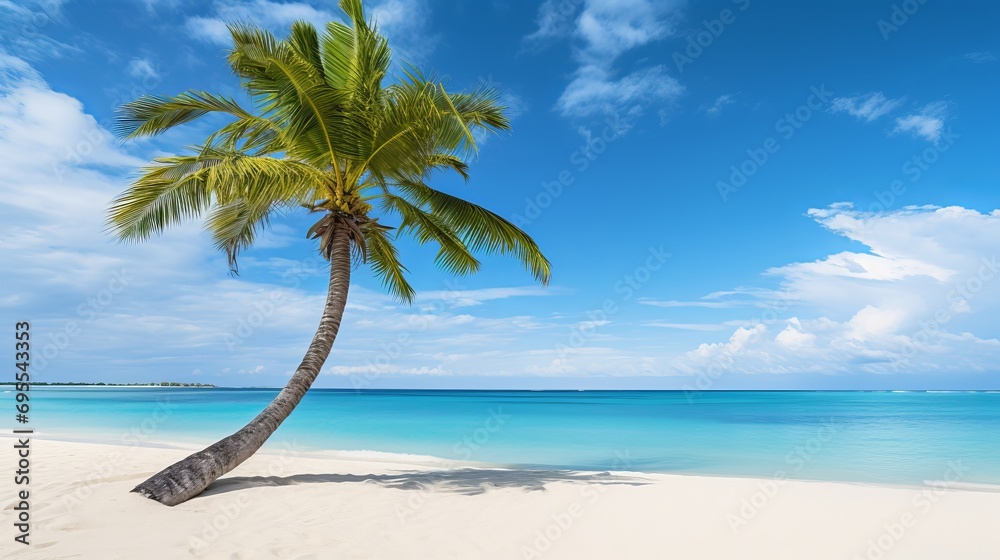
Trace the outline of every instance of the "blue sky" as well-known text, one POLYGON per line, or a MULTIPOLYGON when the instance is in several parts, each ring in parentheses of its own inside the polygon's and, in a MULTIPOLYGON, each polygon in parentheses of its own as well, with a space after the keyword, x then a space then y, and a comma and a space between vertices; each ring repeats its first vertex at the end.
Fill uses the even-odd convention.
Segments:
MULTIPOLYGON (((964 2, 813 2, 594 0, 459 2, 387 0, 367 4, 400 56, 440 75, 454 91, 488 82, 502 89, 513 119, 513 134, 484 139, 469 184, 444 176, 437 185, 494 209, 533 234, 554 265, 552 286, 537 288, 515 262, 488 257, 478 276, 454 279, 433 268, 433 248, 400 242, 420 298, 407 308, 386 297, 364 267, 356 271, 344 327, 317 385, 330 387, 723 388, 1000 388, 1000 282, 995 282, 1000 241, 996 145, 1000 7, 964 2)), ((139 0, 0 2, 0 183, 4 233, 0 251, 9 268, 0 305, 7 320, 33 320, 38 380, 196 381, 235 386, 280 386, 295 367, 317 323, 326 281, 300 214, 285 216, 241 262, 241 276, 234 278, 195 223, 138 247, 119 247, 102 230, 104 210, 140 163, 203 139, 214 122, 195 124, 156 139, 122 146, 108 133, 115 106, 140 94, 202 89, 240 95, 224 61, 224 21, 246 17, 280 34, 296 18, 320 23, 340 16, 333 2, 139 0)))

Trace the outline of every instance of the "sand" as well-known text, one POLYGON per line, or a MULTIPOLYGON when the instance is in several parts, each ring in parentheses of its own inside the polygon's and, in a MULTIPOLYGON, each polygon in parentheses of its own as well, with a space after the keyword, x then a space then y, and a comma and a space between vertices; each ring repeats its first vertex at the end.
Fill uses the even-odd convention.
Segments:
POLYGON ((15 498, 13 439, 2 436, 0 503, 3 509, 2 557, 32 559, 294 559, 655 559, 808 559, 1000 559, 1000 492, 982 489, 884 487, 837 483, 647 474, 515 470, 440 464, 419 458, 397 461, 361 454, 311 454, 292 449, 264 451, 219 481, 204 494, 172 509, 128 492, 137 482, 188 453, 188 449, 125 446, 32 439, 30 546, 14 543, 15 498))

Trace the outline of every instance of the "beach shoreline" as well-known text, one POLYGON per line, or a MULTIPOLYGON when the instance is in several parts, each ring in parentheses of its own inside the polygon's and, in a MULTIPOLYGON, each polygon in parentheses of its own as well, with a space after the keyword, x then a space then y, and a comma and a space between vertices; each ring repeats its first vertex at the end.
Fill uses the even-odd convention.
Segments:
MULTIPOLYGON (((759 481, 773 480, 777 477, 679 471, 665 472, 622 469, 594 469, 532 464, 505 463, 452 459, 437 456, 366 449, 336 449, 302 448, 293 441, 267 444, 256 452, 255 456, 280 456, 293 448, 297 457, 319 460, 366 463, 373 462, 424 468, 438 468, 443 469, 468 468, 512 470, 558 470, 572 472, 610 473, 624 475, 736 479, 759 481)), ((199 451, 212 444, 214 440, 193 441, 144 439, 126 442, 121 439, 79 436, 67 433, 41 434, 35 432, 31 439, 77 444, 129 448, 165 449, 183 451, 189 454, 199 451)), ((968 490, 1000 493, 1000 485, 990 483, 938 480, 925 480, 918 484, 903 482, 892 483, 882 481, 876 482, 845 479, 823 479, 791 476, 782 480, 806 483, 824 483, 879 488, 921 490, 931 488, 941 488, 951 491, 964 491, 968 490)), ((15 440, 17 436, 0 433, 0 440, 15 440)))
MULTIPOLYGON (((465 462, 444 465, 371 452, 303 452, 289 447, 259 453, 190 502, 170 508, 128 492, 135 484, 193 450, 188 446, 156 447, 63 441, 47 438, 32 438, 31 545, 11 544, 12 558, 264 558, 658 558, 667 553, 671 558, 873 558, 991 558, 1000 547, 1000 537, 991 527, 1000 514, 1000 492, 968 489, 889 487, 863 484, 624 472, 598 472, 508 468, 465 462)), ((14 486, 5 481, 3 501, 8 514, 13 506, 14 486)))

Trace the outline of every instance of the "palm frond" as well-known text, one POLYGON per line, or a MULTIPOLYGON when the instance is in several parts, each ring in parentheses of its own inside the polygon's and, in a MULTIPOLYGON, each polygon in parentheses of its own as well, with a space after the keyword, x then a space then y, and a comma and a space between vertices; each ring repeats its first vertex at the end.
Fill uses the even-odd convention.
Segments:
MULTIPOLYGON (((250 156, 238 151, 226 151, 207 147, 192 155, 157 158, 154 165, 143 168, 141 174, 128 189, 113 201, 109 212, 108 225, 113 234, 122 241, 142 241, 165 230, 168 226, 199 217, 212 207, 209 230, 227 232, 218 239, 240 237, 252 241, 245 232, 236 236, 233 223, 239 213, 239 219, 259 223, 264 219, 259 213, 269 213, 279 206, 292 207, 307 201, 314 201, 320 192, 329 192, 333 179, 328 173, 292 160, 250 156), (221 219, 229 220, 229 226, 220 229, 221 219)), ((249 245, 236 243, 231 245, 238 248, 249 245)))
POLYGON ((227 204, 220 204, 213 207, 205 222, 205 228, 212 236, 216 248, 224 252, 230 269, 234 273, 238 273, 237 259, 240 254, 253 245, 259 233, 269 225, 271 214, 278 205, 276 201, 263 200, 256 204, 252 204, 244 199, 239 199, 227 204))
POLYGON ((460 175, 464 180, 468 181, 470 177, 468 172, 469 168, 468 164, 459 158, 449 154, 430 154, 425 161, 429 168, 442 168, 454 171, 460 175))
POLYGON ((159 134, 174 127, 191 121, 211 112, 225 113, 240 118, 252 116, 233 99, 201 91, 190 91, 174 96, 163 96, 145 95, 118 108, 114 132, 125 140, 159 134))
POLYGON ((500 92, 491 87, 481 86, 472 92, 451 94, 451 102, 465 123, 496 132, 510 130, 510 120, 505 114, 506 107, 500 104, 500 92))
POLYGON ((211 206, 212 196, 199 172, 216 164, 218 160, 187 156, 158 158, 155 165, 143 168, 141 176, 124 192, 111 202, 107 223, 108 228, 115 237, 124 242, 139 242, 161 233, 169 226, 200 217, 211 206))
POLYGON ((230 29, 234 42, 229 58, 230 65, 256 100, 263 115, 282 124, 289 157, 321 167, 336 165, 338 156, 359 157, 370 147, 371 138, 364 126, 359 126, 358 118, 345 109, 349 100, 345 92, 329 86, 314 62, 302 56, 289 43, 277 41, 268 31, 240 24, 231 24, 230 29))
POLYGON ((528 271, 542 284, 547 284, 551 275, 551 266, 531 237, 516 226, 498 215, 478 205, 433 189, 422 183, 411 181, 401 181, 398 187, 405 196, 419 205, 428 205, 432 212, 460 236, 466 246, 473 251, 489 253, 509 254, 517 258, 528 271))
POLYGON ((241 151, 253 155, 263 155, 286 151, 287 144, 281 127, 269 119, 254 115, 247 115, 225 125, 210 135, 204 143, 205 147, 230 151, 241 151))
POLYGON ((415 291, 404 276, 407 270, 400 262, 398 256, 398 251, 385 228, 377 227, 365 230, 365 240, 369 257, 368 262, 374 275, 394 298, 403 303, 411 303, 415 295, 415 291))
POLYGON ((314 67, 318 74, 322 77, 324 72, 321 56, 319 39, 319 35, 316 29, 311 23, 304 21, 297 21, 292 24, 290 33, 287 39, 288 43, 297 55, 314 67))
POLYGON ((402 197, 386 193, 381 198, 384 210, 398 214, 401 220, 397 235, 411 235, 421 244, 433 241, 439 245, 439 251, 435 260, 436 264, 453 274, 462 275, 472 274, 478 271, 480 263, 473 255, 457 233, 441 218, 433 213, 429 213, 402 197))

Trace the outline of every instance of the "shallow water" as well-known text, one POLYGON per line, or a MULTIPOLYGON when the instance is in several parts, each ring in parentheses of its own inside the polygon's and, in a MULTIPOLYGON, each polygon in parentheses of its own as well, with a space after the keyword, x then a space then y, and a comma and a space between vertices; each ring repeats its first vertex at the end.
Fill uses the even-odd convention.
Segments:
MULTIPOLYGON (((666 391, 368 391, 313 389, 266 446, 277 449, 294 442, 298 448, 402 453, 515 465, 770 477, 908 484, 950 478, 957 469, 961 482, 1000 484, 1000 392, 706 392, 695 395, 666 391)), ((41 434, 103 441, 157 443, 176 441, 205 445, 240 428, 265 406, 278 391, 269 389, 93 388, 34 387, 32 394, 32 426, 41 434)))

